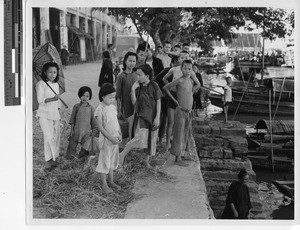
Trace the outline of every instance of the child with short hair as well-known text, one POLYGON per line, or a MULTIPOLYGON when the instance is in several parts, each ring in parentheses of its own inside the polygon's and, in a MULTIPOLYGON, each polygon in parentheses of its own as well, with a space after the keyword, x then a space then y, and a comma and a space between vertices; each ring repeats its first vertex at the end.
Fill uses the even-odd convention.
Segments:
POLYGON ((173 140, 171 146, 170 153, 175 156, 175 164, 181 166, 189 166, 181 160, 189 160, 189 158, 184 155, 186 151, 190 152, 191 148, 191 144, 193 141, 191 122, 192 120, 193 92, 197 89, 198 85, 194 85, 194 82, 191 77, 192 67, 192 62, 189 60, 184 60, 181 65, 183 76, 168 84, 163 88, 169 96, 174 102, 177 106, 175 113, 174 125, 173 130, 173 140), (176 100, 169 90, 174 87, 176 87, 176 94, 177 98, 176 100))
MULTIPOLYGON (((168 97, 167 108, 167 116, 168 120, 166 134, 166 151, 168 151, 171 146, 171 139, 174 122, 174 115, 176 108, 177 105, 172 101, 174 101, 172 98, 168 97)), ((163 78, 163 83, 168 84, 168 80, 173 74, 173 80, 171 81, 174 81, 179 78, 182 77, 182 67, 181 65, 184 61, 189 59, 189 53, 186 51, 181 51, 179 55, 178 62, 179 65, 175 67, 172 67, 169 71, 163 78)), ((195 90, 199 88, 200 87, 200 83, 196 76, 194 72, 192 70, 191 75, 191 76, 194 81, 196 85, 194 86, 196 86, 195 90)), ((170 93, 172 94, 173 98, 176 98, 176 87, 172 87, 171 89, 170 87, 170 93)))
POLYGON ((153 70, 147 63, 138 67, 136 71, 138 76, 138 80, 133 84, 132 89, 131 95, 132 103, 135 104, 135 119, 136 129, 134 133, 134 138, 126 144, 125 148, 120 154, 120 165, 122 165, 125 157, 131 150, 136 149, 145 149, 146 155, 145 164, 147 168, 151 168, 149 161, 150 157, 156 154, 156 142, 158 134, 159 122, 160 122, 161 102, 160 100, 161 96, 161 91, 157 83, 152 80, 153 76, 153 70))
POLYGON ((70 119, 69 123, 71 126, 71 132, 69 140, 69 143, 65 157, 70 160, 72 156, 75 156, 76 152, 76 148, 79 143, 81 145, 81 149, 78 155, 78 159, 89 155, 89 152, 92 151, 92 140, 91 133, 93 126, 94 111, 94 107, 88 103, 90 99, 91 101, 92 95, 92 91, 90 87, 84 86, 78 90, 78 95, 80 102, 74 105, 70 119))
MULTIPOLYGON (((201 96, 201 88, 198 88, 200 89, 196 91, 193 96, 194 103, 193 108, 195 116, 199 117, 200 109, 204 108, 202 107, 201 96)), ((193 70, 196 76, 200 83, 201 87, 203 86, 203 80, 198 68, 199 68, 197 64, 195 63, 193 63, 193 70)))
POLYGON ((46 163, 45 164, 45 170, 50 171, 57 166, 57 157, 59 156, 60 142, 60 115, 59 111, 60 107, 59 97, 59 87, 58 83, 59 77, 59 67, 57 63, 49 62, 44 65, 42 71, 41 80, 36 85, 37 99, 39 106, 36 114, 44 136, 44 154, 46 163))
POLYGON ((122 136, 120 126, 118 122, 117 114, 117 110, 114 104, 116 94, 115 89, 112 84, 108 83, 104 83, 101 88, 99 94, 100 105, 96 108, 94 116, 99 130, 99 148, 100 148, 98 160, 98 164, 95 171, 100 173, 103 191, 106 193, 110 193, 114 191, 109 187, 120 189, 120 186, 114 183, 113 177, 114 179, 113 171, 118 168, 119 154, 119 144, 122 140, 122 136), (108 176, 108 184, 107 181, 107 174, 108 176))
POLYGON ((230 103, 232 103, 232 90, 230 86, 232 81, 231 77, 229 76, 227 76, 226 79, 226 83, 227 83, 225 87, 222 88, 224 89, 223 102, 225 118, 224 122, 227 124, 228 122, 228 108, 230 103))

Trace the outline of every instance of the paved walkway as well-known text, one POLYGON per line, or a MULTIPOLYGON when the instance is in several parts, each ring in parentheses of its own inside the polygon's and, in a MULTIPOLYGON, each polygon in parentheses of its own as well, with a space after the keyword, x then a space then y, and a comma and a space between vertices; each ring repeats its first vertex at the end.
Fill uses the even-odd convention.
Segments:
POLYGON ((182 167, 174 165, 174 158, 171 154, 163 168, 163 171, 172 178, 170 180, 164 179, 140 179, 136 181, 133 192, 138 195, 142 195, 142 198, 135 201, 128 206, 127 211, 125 215, 125 219, 208 219, 215 218, 209 204, 207 196, 205 184, 200 169, 200 162, 189 162, 189 167, 182 167))

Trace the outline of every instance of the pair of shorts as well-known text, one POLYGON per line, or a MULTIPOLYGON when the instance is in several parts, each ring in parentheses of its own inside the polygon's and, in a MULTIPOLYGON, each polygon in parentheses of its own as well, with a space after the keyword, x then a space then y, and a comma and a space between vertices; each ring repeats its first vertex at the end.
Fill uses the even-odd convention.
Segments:
POLYGON ((131 147, 133 149, 147 149, 146 154, 153 156, 156 154, 156 145, 158 134, 158 129, 157 129, 153 131, 149 131, 149 129, 140 127, 140 118, 137 123, 137 126, 135 131, 134 136, 126 145, 127 147, 131 147), (149 138, 149 134, 151 135, 149 138), (149 143, 149 139, 150 137, 150 141, 149 143))
MULTIPOLYGON (((176 109, 177 106, 173 100, 168 96, 167 103, 167 108, 176 109)), ((177 96, 176 91, 170 91, 170 92, 175 99, 177 100, 177 96)))

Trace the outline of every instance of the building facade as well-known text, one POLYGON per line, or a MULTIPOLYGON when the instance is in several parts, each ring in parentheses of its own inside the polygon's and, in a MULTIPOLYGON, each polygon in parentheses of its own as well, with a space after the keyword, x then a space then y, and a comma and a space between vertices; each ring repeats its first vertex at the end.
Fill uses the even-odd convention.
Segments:
POLYGON ((33 8, 32 17, 32 29, 33 39, 32 44, 33 48, 44 44, 49 41, 56 47, 59 52, 65 45, 70 53, 70 62, 77 62, 92 61, 100 58, 103 51, 107 49, 107 44, 113 44, 114 48, 116 45, 116 36, 124 34, 124 22, 113 15, 108 15, 108 8, 68 7, 66 8, 33 8))

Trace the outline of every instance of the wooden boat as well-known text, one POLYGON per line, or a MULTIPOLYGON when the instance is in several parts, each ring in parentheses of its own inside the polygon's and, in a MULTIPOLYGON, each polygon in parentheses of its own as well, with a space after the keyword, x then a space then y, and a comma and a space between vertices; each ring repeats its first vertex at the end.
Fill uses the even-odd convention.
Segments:
POLYGON ((200 71, 205 71, 207 75, 208 74, 218 74, 225 73, 225 68, 226 62, 224 61, 218 60, 218 58, 210 57, 200 57, 199 59, 198 57, 197 63, 200 71))
MULTIPOLYGON (((233 96, 234 98, 233 102, 229 105, 229 107, 228 111, 234 113, 238 107, 238 113, 257 114, 269 114, 269 102, 266 100, 262 100, 247 98, 243 98, 241 101, 241 96, 233 96)), ((271 111, 273 115, 275 112, 277 115, 294 116, 294 102, 279 102, 278 106, 277 111, 276 111, 277 103, 276 101, 276 103, 272 103, 271 107, 271 111)), ((222 108, 223 106, 222 95, 216 94, 210 94, 209 97, 211 104, 222 108)))
POLYGON ((289 181, 284 181, 274 180, 271 182, 275 185, 279 192, 280 192, 284 195, 292 199, 294 198, 294 182, 293 180, 289 181))
POLYGON ((294 120, 274 120, 271 128, 269 120, 259 120, 255 126, 256 132, 250 133, 247 135, 248 147, 248 157, 253 165, 257 167, 270 168, 274 167, 274 169, 285 170, 289 170, 293 168, 294 154, 294 120), (272 143, 269 141, 271 140, 270 133, 272 127, 272 143), (273 163, 272 160, 272 154, 273 156, 273 163))
POLYGON ((290 171, 293 166, 293 160, 287 157, 283 156, 275 156, 273 159, 273 165, 272 163, 271 156, 269 155, 261 155, 261 153, 256 151, 249 151, 247 157, 250 160, 253 167, 267 169, 272 169, 274 165, 274 169, 277 171, 290 171))
POLYGON ((253 82, 249 82, 248 87, 246 87, 244 81, 233 81, 231 85, 232 90, 232 94, 234 98, 240 98, 244 94, 243 99, 254 99, 268 101, 269 99, 269 89, 273 90, 272 95, 272 102, 275 103, 280 99, 280 101, 287 101, 294 102, 294 77, 289 77, 285 79, 281 78, 265 78, 261 84, 257 85, 253 82))
MULTIPOLYGON (((234 63, 233 68, 229 73, 230 73, 236 77, 241 80, 243 79, 246 81, 248 81, 249 77, 253 75, 254 74, 260 73, 262 68, 262 62, 251 60, 239 60, 235 59, 234 63)), ((269 64, 270 64, 269 62, 265 62, 264 65, 264 71, 269 64)))
MULTIPOLYGON (((231 86, 232 90, 233 101, 229 108, 229 112, 235 112, 238 107, 238 113, 265 114, 269 114, 269 98, 270 94, 269 92, 271 89, 271 110, 273 115, 276 110, 276 115, 294 116, 294 78, 289 78, 267 78, 263 80, 262 84, 256 86, 254 82, 249 82, 237 81, 233 81, 231 86)), ((219 94, 215 94, 211 93, 209 97, 212 104, 219 107, 223 107, 222 97, 221 93, 219 94)))

